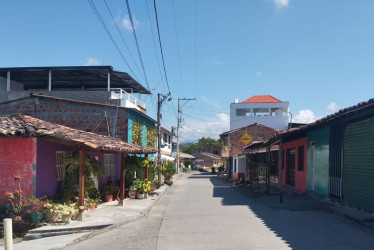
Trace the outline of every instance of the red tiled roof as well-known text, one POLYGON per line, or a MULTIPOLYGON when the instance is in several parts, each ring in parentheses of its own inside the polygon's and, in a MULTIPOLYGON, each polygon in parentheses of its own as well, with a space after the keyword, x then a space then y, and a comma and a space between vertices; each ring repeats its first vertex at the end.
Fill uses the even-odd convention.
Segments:
POLYGON ((280 100, 270 95, 255 95, 257 96, 253 96, 248 99, 242 102, 245 103, 268 103, 281 102, 280 100))

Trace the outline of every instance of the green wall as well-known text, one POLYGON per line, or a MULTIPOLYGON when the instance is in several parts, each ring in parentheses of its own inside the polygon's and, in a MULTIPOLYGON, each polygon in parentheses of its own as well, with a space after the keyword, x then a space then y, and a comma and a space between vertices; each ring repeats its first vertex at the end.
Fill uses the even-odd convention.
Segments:
POLYGON ((329 166, 329 127, 327 127, 322 129, 313 131, 308 133, 307 136, 308 149, 307 154, 307 190, 310 185, 309 180, 310 182, 310 165, 311 161, 310 156, 310 144, 313 140, 315 143, 315 148, 313 160, 314 162, 314 193, 316 193, 324 196, 328 196, 329 192, 328 186, 329 166))

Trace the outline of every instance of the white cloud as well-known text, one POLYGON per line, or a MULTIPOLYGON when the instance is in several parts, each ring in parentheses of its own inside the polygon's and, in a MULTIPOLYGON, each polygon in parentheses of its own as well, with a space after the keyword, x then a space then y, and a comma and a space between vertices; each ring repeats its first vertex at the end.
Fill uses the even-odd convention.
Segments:
POLYGON ((300 110, 296 116, 294 117, 292 122, 299 123, 310 123, 318 119, 316 117, 312 110, 307 109, 303 109, 305 110, 300 110))
MULTIPOLYGON (((121 24, 121 26, 127 30, 130 31, 134 30, 132 28, 132 27, 130 19, 128 15, 127 15, 122 19, 121 24)), ((139 21, 135 18, 137 17, 133 16, 133 22, 135 31, 139 26, 139 21)))
POLYGON ((228 115, 224 113, 217 113, 215 121, 198 121, 192 120, 185 116, 185 122, 180 130, 180 139, 183 143, 183 141, 196 141, 200 138, 205 137, 210 137, 215 139, 219 139, 219 134, 225 132, 229 130, 229 119, 230 119, 228 115))
POLYGON ((339 104, 338 106, 335 102, 331 102, 326 108, 326 111, 331 111, 333 112, 338 110, 339 108, 339 104))
POLYGON ((102 65, 102 62, 99 60, 95 58, 88 58, 86 64, 85 62, 84 66, 97 66, 102 65))
POLYGON ((215 56, 213 56, 210 58, 210 62, 215 65, 219 66, 224 64, 222 60, 215 56))
POLYGON ((288 6, 288 5, 290 1, 291 0, 273 0, 274 3, 277 9, 278 9, 288 6))

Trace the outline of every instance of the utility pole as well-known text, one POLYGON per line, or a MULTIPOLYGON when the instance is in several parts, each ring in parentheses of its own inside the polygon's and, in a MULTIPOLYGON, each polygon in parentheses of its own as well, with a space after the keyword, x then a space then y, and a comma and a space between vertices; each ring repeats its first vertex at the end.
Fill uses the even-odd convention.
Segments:
POLYGON ((161 181, 161 107, 162 103, 166 100, 170 101, 171 99, 172 98, 167 99, 167 98, 170 94, 170 93, 167 95, 163 94, 163 95, 159 93, 158 96, 158 100, 157 105, 158 103, 157 110, 157 152, 157 157, 158 175, 158 181, 162 182, 161 181))
POLYGON ((181 120, 181 109, 183 106, 181 108, 180 101, 187 101, 187 102, 183 104, 185 104, 189 101, 192 100, 196 100, 196 98, 178 98, 178 109, 177 126, 177 161, 176 168, 177 168, 176 172, 178 175, 179 171, 179 131, 181 120))

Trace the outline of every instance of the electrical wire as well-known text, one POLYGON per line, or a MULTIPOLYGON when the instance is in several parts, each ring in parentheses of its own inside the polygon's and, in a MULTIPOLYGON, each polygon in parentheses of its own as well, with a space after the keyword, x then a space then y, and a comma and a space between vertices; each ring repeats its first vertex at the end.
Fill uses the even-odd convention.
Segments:
POLYGON ((173 15, 174 19, 174 24, 176 37, 177 49, 178 60, 179 66, 180 77, 181 79, 182 91, 184 94, 184 83, 182 69, 181 60, 180 51, 178 35, 177 28, 176 18, 175 11, 174 0, 171 0, 172 4, 173 15))
POLYGON ((118 52, 123 60, 134 76, 137 81, 139 81, 138 77, 136 75, 125 58, 118 46, 111 34, 107 27, 105 23, 92 0, 88 0, 88 1, 96 16, 99 20, 102 26, 106 32, 108 36, 116 48, 118 52))
MULTIPOLYGON (((152 38, 153 43, 156 56, 158 65, 158 67, 161 78, 160 82, 165 78, 162 75, 161 67, 159 57, 157 50, 155 39, 153 27, 151 19, 150 14, 148 3, 148 0, 145 1, 146 4, 147 12, 151 30, 152 38)), ((157 88, 159 83, 158 82, 155 88, 156 90, 157 88)), ((165 93, 165 88, 164 91, 165 93)))
MULTIPOLYGON (((138 66, 128 46, 123 36, 113 15, 106 0, 104 0, 104 2, 108 11, 109 12, 112 19, 121 38, 131 58, 134 63, 135 66, 140 74, 141 76, 142 74, 138 66)), ((144 77, 143 78, 144 80, 144 77)))
MULTIPOLYGON (((162 44, 161 40, 159 24, 158 19, 157 9, 156 4, 156 0, 154 0, 154 7, 156 20, 158 35, 159 44, 160 46, 160 50, 162 58, 163 66, 165 77, 165 78, 167 85, 169 93, 170 94, 171 94, 168 80, 166 70, 164 57, 162 48, 162 44)), ((129 0, 125 0, 127 1, 129 0)))
POLYGON ((147 85, 149 91, 150 91, 150 87, 148 81, 144 66, 141 54, 139 45, 136 34, 135 29, 133 22, 133 20, 130 8, 129 2, 130 1, 126 0, 126 3, 129 15, 130 22, 131 24, 134 37, 136 43, 137 49, 139 56, 143 71, 144 76, 146 81, 146 85, 147 85))

